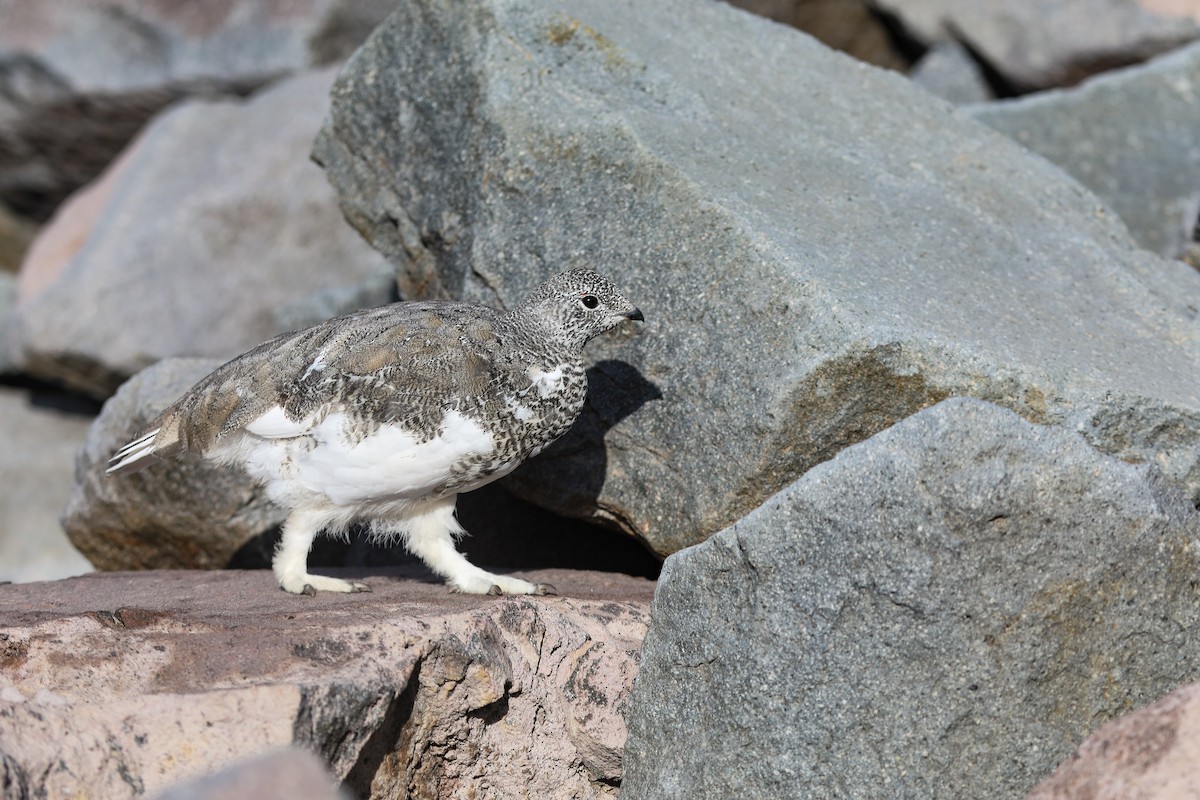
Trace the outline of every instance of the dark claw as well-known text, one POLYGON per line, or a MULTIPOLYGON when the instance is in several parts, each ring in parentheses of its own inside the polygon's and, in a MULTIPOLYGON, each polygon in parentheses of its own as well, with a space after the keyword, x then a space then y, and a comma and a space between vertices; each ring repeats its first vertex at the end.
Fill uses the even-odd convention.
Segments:
POLYGON ((314 587, 310 584, 305 584, 302 590, 301 594, 308 596, 315 596, 317 593, 314 587))
POLYGON ((503 595, 503 591, 501 589, 498 585, 493 584, 489 588, 487 594, 490 596, 499 596, 503 595))
POLYGON ((536 585, 534 594, 540 596, 547 596, 558 595, 558 591, 553 585, 545 583, 541 583, 536 585))
POLYGON ((372 593, 373 591, 370 585, 362 583, 352 583, 352 592, 357 593, 372 593))

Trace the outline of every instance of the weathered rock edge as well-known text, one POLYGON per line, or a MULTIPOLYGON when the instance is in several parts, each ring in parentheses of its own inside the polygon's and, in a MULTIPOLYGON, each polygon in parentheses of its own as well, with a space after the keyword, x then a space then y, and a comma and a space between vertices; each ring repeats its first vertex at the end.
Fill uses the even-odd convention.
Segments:
POLYGON ((665 561, 630 708, 623 800, 684 797, 729 798, 756 797, 1020 798, 1102 722, 1153 701, 1200 674, 1200 643, 1192 633, 1200 620, 1200 515, 1154 466, 1129 464, 1100 454, 1071 432, 1030 424, 1011 412, 977 400, 953 399, 926 410, 821 464, 734 526, 665 561))
POLYGON ((554 598, 481 598, 450 594, 443 586, 408 577, 370 576, 373 595, 298 597, 279 592, 268 572, 181 572, 104 573, 52 583, 0 586, 0 786, 12 787, 18 797, 89 795, 132 799, 182 780, 293 743, 314 751, 357 797, 532 796, 552 798, 615 796, 625 732, 622 712, 646 626, 652 582, 600 573, 544 571, 531 576, 557 585, 565 596, 554 598))
POLYGON ((1029 419, 1079 430, 1097 447, 1126 459, 1154 460, 1196 500, 1200 496, 1200 396, 1191 375, 1200 361, 1200 274, 1139 250, 1115 215, 1064 173, 898 77, 831 52, 805 36, 718 3, 666 0, 651 5, 611 0, 419 0, 400 7, 352 58, 334 86, 331 114, 315 146, 349 221, 399 267, 407 295, 454 295, 507 307, 552 271, 583 263, 611 276, 647 313, 645 327, 591 343, 591 358, 624 369, 598 390, 577 429, 509 484, 560 514, 598 519, 641 537, 659 554, 671 553, 735 522, 812 466, 946 396, 969 395, 1002 403, 1029 419))

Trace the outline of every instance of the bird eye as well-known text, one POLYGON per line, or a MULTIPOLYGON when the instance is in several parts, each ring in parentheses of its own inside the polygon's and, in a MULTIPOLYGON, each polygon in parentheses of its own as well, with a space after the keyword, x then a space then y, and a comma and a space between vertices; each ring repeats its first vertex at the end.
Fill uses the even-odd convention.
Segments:
POLYGON ((594 309, 599 305, 599 301, 596 296, 588 294, 589 295, 583 295, 580 299, 581 303, 588 309, 594 309))

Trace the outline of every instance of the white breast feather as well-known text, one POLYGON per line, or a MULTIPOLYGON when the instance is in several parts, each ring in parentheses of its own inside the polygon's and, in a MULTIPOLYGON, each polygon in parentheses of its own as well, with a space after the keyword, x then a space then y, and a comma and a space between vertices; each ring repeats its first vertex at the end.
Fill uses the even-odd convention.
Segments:
POLYGON ((563 379, 563 367, 558 367, 550 371, 545 371, 535 368, 528 369, 526 373, 537 389, 540 395, 544 398, 561 391, 563 379))
MULTIPOLYGON (((248 472, 266 482, 269 494, 278 498, 300 494, 322 496, 335 506, 350 506, 384 500, 417 499, 448 481, 454 466, 469 457, 490 455, 496 447, 492 436, 475 422, 456 411, 448 411, 442 419, 438 436, 418 444, 416 434, 397 425, 382 425, 357 443, 346 437, 347 421, 344 412, 331 413, 296 439, 277 438, 242 441, 237 454, 248 472)), ((282 426, 266 415, 245 428, 258 436, 258 430, 277 432, 282 426)))

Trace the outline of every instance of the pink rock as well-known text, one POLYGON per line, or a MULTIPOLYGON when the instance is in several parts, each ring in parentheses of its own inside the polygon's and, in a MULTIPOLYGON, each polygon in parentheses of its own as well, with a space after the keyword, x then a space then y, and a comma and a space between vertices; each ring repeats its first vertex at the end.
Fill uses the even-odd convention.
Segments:
POLYGON ((621 575, 549 570, 523 576, 557 585, 564 596, 547 598, 482 598, 452 594, 422 573, 368 574, 374 594, 307 597, 279 593, 269 572, 159 572, 97 574, 58 582, 0 586, 0 780, 34 796, 136 797, 293 744, 311 750, 355 796, 615 798, 626 732, 622 714, 646 628, 653 582, 621 575))
POLYGON ((58 280, 71 260, 86 243, 117 185, 131 162, 137 159, 138 146, 136 141, 119 155, 96 181, 81 189, 59 207, 52 218, 27 251, 18 276, 16 301, 18 305, 30 302, 58 280))
POLYGON ((334 70, 328 69, 288 78, 242 102, 186 101, 157 116, 99 183, 66 207, 46 229, 25 262, 8 336, 18 369, 107 399, 124 380, 146 366, 170 356, 231 357, 283 331, 302 327, 354 309, 389 302, 395 287, 393 267, 347 224, 322 170, 308 159, 312 139, 325 117, 334 70))
POLYGON ((1150 13, 1166 17, 1189 17, 1200 23, 1200 1, 1196 0, 1138 0, 1137 4, 1150 13))
POLYGON ((1193 684, 1176 691, 1154 704, 1104 725, 1084 742, 1074 754, 1029 794, 1027 800, 1122 800, 1126 798, 1153 798, 1157 800, 1178 800, 1200 797, 1200 697, 1200 684, 1193 684))

